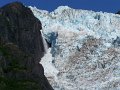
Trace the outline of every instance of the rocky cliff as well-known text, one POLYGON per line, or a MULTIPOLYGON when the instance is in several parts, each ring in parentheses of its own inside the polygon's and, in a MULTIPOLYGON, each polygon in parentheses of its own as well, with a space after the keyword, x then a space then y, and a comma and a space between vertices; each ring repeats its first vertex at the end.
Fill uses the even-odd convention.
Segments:
POLYGON ((13 2, 15 3, 12 3, 0 8, 0 90, 53 90, 51 86, 49 84, 45 76, 44 75, 44 70, 41 64, 38 64, 42 56, 43 58, 44 53, 44 49, 41 35, 40 31, 42 28, 40 21, 36 18, 34 16, 31 10, 23 5, 24 4, 17 2, 13 2))

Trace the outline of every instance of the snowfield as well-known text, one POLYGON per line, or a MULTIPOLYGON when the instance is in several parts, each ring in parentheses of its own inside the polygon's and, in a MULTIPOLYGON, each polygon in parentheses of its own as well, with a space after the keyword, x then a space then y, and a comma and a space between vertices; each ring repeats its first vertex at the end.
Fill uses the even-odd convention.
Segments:
POLYGON ((43 65, 45 72, 45 74, 54 89, 55 90, 120 90, 120 15, 118 15, 110 13, 97 12, 84 10, 79 10, 73 9, 67 6, 62 6, 58 7, 55 11, 51 12, 46 11, 44 10, 40 10, 35 7, 28 7, 33 11, 34 15, 41 21, 42 25, 42 30, 44 37, 48 42, 52 44, 51 48, 48 49, 47 52, 41 60, 41 62, 39 62, 43 65))

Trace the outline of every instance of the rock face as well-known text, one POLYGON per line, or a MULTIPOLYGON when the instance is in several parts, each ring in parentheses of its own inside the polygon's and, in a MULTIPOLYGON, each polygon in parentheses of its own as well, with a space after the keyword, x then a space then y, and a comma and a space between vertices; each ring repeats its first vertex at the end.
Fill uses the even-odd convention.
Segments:
POLYGON ((1 8, 0 9, 0 90, 29 90, 53 90, 51 86, 49 84, 47 80, 44 75, 44 71, 42 65, 39 64, 40 59, 43 57, 44 53, 44 49, 42 41, 42 39, 40 31, 42 28, 40 21, 36 18, 34 16, 31 10, 23 5, 23 4, 18 2, 14 2, 14 3, 9 4, 1 8))
POLYGON ((120 14, 120 11, 119 11, 115 14, 120 14))

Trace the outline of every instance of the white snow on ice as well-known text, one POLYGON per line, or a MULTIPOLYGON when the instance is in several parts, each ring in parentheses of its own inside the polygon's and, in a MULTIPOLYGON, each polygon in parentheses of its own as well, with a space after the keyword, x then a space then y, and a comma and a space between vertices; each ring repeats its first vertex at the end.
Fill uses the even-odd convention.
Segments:
POLYGON ((79 10, 73 9, 67 6, 62 6, 58 7, 55 11, 49 13, 48 11, 44 10, 40 10, 35 7, 28 7, 33 11, 34 15, 41 21, 42 25, 42 32, 45 39, 52 44, 51 48, 49 48, 47 52, 40 62, 43 66, 45 71, 45 74, 52 86, 53 86, 54 90, 120 90, 120 15, 112 14, 112 13, 88 11, 86 10, 79 10))

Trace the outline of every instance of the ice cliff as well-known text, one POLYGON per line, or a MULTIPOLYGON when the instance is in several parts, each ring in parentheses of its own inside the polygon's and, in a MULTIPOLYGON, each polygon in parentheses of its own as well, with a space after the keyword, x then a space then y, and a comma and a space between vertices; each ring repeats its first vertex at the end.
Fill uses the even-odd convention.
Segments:
POLYGON ((45 70, 45 74, 49 80, 54 89, 55 90, 120 90, 120 15, 115 15, 117 14, 90 11, 73 9, 67 6, 61 6, 52 12, 49 12, 44 10, 40 10, 35 7, 29 7, 33 12, 36 17, 42 22, 42 26, 43 30, 42 31, 45 38, 50 44, 51 42, 51 48, 49 48, 47 54, 42 58, 41 62, 45 70))

